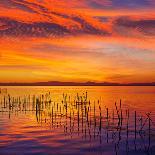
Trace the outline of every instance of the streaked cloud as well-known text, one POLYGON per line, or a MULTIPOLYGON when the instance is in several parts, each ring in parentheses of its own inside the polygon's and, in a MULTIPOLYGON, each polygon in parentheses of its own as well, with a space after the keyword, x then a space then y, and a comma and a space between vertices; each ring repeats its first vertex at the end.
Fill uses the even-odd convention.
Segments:
POLYGON ((127 17, 121 17, 123 18, 118 18, 118 19, 114 21, 114 29, 121 35, 136 36, 140 35, 155 36, 155 19, 134 19, 127 17))
POLYGON ((56 79, 62 81, 98 81, 131 82, 148 82, 155 81, 155 60, 155 47, 154 43, 155 39, 155 13, 153 9, 155 5, 154 0, 137 0, 133 1, 129 0, 81 0, 83 1, 75 0, 70 1, 68 0, 0 0, 0 47, 0 81, 43 81, 54 80, 56 79))

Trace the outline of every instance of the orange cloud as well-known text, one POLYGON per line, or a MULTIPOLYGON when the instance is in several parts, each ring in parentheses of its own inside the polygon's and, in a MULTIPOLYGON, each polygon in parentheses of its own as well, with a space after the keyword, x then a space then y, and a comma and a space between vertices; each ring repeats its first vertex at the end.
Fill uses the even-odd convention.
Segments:
MULTIPOLYGON (((134 11, 127 7, 121 8, 117 6, 113 11, 114 1, 107 0, 103 1, 93 0, 88 1, 86 0, 81 1, 75 0, 71 1, 65 0, 47 0, 43 1, 31 0, 2 0, 0 3, 0 55, 0 81, 5 82, 9 81, 14 82, 23 81, 23 82, 56 80, 65 81, 102 81, 125 82, 150 82, 154 80, 155 74, 155 61, 154 63, 155 55, 154 51, 155 31, 154 27, 155 23, 155 14, 153 9, 151 9, 146 13, 147 8, 134 10, 134 11)), ((122 6, 126 6, 124 2, 122 6)))

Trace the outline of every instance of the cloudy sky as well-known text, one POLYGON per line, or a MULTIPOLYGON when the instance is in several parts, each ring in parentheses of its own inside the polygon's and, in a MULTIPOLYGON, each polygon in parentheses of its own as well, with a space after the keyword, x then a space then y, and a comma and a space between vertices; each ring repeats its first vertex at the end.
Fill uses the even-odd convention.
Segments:
POLYGON ((49 81, 76 81, 81 82, 90 81, 101 82, 105 81, 110 82, 119 82, 123 83, 134 82, 155 82, 155 0, 70 0, 0 0, 0 82, 26 82, 49 81))

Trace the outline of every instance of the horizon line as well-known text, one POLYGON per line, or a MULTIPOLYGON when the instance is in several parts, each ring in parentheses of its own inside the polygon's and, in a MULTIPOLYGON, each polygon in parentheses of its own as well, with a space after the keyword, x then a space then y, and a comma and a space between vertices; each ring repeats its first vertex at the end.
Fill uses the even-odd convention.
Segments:
POLYGON ((24 82, 0 82, 0 86, 155 86, 155 82, 142 82, 138 83, 140 82, 125 83, 109 82, 90 82, 92 81, 84 82, 69 82, 53 81, 50 81, 46 82, 26 82, 28 83, 24 82))

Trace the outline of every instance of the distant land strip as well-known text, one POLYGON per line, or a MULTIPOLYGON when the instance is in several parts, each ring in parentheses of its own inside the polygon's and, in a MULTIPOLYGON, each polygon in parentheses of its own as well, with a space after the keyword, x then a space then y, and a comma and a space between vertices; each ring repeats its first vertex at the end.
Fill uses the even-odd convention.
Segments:
POLYGON ((80 82, 82 83, 78 82, 64 82, 54 81, 50 81, 48 82, 42 82, 26 83, 0 83, 0 86, 155 86, 155 82, 149 83, 117 83, 103 82, 99 83, 95 82, 82 82, 84 83, 80 82))

